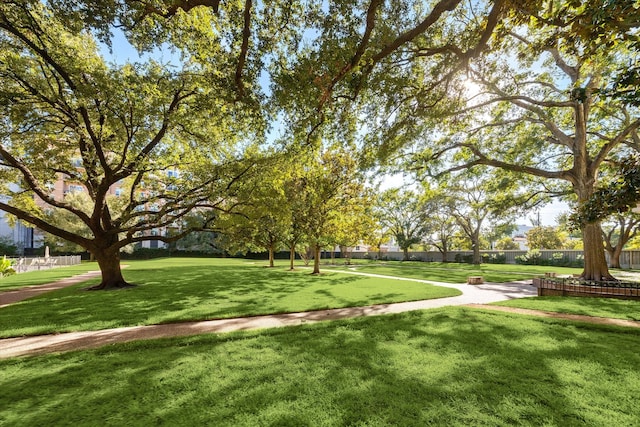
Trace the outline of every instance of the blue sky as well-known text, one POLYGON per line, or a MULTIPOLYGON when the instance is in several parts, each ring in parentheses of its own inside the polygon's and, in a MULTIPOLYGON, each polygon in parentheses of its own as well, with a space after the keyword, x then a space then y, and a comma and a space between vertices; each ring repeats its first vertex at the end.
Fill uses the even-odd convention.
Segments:
MULTIPOLYGON (((105 46, 102 47, 102 53, 107 60, 120 64, 153 58, 162 62, 171 62, 177 55, 169 50, 156 49, 150 53, 146 53, 141 56, 134 47, 129 44, 122 32, 115 30, 112 42, 112 47, 111 51, 105 46)), ((566 203, 559 201, 555 201, 539 209, 541 223, 546 226, 557 225, 556 217, 561 214, 569 211, 569 207, 566 203)), ((385 176, 382 180, 381 189, 405 187, 412 179, 406 178, 401 174, 385 176)), ((532 218, 537 217, 537 210, 525 213, 516 219, 516 224, 532 225, 532 218)), ((278 135, 277 128, 271 132, 278 135)))

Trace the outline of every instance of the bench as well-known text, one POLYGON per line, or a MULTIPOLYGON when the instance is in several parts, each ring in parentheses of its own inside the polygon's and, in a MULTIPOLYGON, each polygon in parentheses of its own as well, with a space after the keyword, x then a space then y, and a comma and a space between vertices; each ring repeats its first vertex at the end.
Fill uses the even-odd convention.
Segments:
POLYGON ((467 279, 467 284, 474 285, 483 284, 484 282, 484 281, 482 276, 469 276, 467 279))

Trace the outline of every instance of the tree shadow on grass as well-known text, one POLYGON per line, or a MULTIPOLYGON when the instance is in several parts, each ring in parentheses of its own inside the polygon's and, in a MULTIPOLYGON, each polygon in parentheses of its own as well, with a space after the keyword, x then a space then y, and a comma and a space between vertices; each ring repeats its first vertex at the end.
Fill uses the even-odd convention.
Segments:
POLYGON ((0 311, 0 336, 9 336, 116 327, 143 324, 165 323, 186 320, 199 320, 309 310, 354 305, 370 301, 356 296, 341 298, 332 290, 319 301, 312 298, 317 287, 332 289, 347 287, 364 279, 353 276, 332 274, 321 278, 311 277, 303 273, 293 274, 281 269, 275 270, 243 266, 213 266, 209 268, 173 265, 165 267, 158 263, 153 269, 143 263, 144 268, 137 269, 135 265, 126 270, 128 280, 139 285, 124 292, 82 292, 91 281, 53 292, 7 307, 0 311))
POLYGON ((639 417, 635 398, 640 390, 640 357, 635 350, 640 345, 640 334, 624 329, 598 327, 454 308, 254 332, 130 343, 92 351, 0 363, 8 376, 1 380, 0 420, 20 419, 25 425, 73 423, 87 426, 99 419, 105 425, 139 424, 182 425, 415 425, 633 425, 639 417))
POLYGON ((601 425, 610 423, 611 401, 622 404, 612 410, 624 414, 617 423, 626 424, 632 422, 636 409, 629 399, 640 391, 639 356, 632 350, 640 341, 638 333, 615 334, 605 329, 585 333, 578 327, 552 322, 509 320, 504 317, 462 309, 450 309, 432 313, 414 313, 374 319, 360 319, 327 328, 323 336, 302 337, 293 340, 286 334, 279 335, 279 344, 289 350, 288 357, 305 354, 306 362, 325 366, 324 377, 316 379, 316 385, 322 387, 333 396, 328 408, 339 407, 343 410, 336 415, 341 425, 366 424, 422 425, 433 423, 438 425, 473 424, 541 425, 550 421, 561 426, 582 423, 601 425), (621 345, 627 349, 622 354, 611 354, 621 345))
POLYGON ((611 298, 565 297, 559 296, 549 296, 528 299, 524 301, 515 300, 503 305, 575 314, 584 315, 591 315, 624 319, 631 320, 640 320, 640 301, 634 300, 626 300, 611 298))

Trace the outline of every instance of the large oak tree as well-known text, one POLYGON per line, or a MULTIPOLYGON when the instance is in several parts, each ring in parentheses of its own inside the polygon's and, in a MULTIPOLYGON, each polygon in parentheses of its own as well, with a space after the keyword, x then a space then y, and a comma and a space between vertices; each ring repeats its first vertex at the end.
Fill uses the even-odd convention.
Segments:
MULTIPOLYGON (((605 162, 638 149, 640 118, 637 108, 609 91, 615 83, 614 79, 628 62, 629 45, 622 42, 595 47, 566 29, 569 24, 553 21, 559 17, 552 8, 527 12, 539 14, 525 20, 503 21, 501 29, 504 38, 492 45, 492 53, 470 63, 467 74, 468 80, 459 82, 465 102, 452 112, 452 116, 438 132, 429 134, 430 146, 417 158, 418 162, 433 158, 447 159, 444 168, 461 169, 477 165, 485 165, 547 180, 566 183, 565 191, 574 195, 579 206, 587 203, 597 187, 599 173, 605 162)), ((600 222, 581 223, 584 242, 585 267, 581 277, 591 280, 611 280, 605 258, 600 222)))
MULTIPOLYGON (((234 161, 239 150, 234 147, 240 134, 250 135, 243 126, 243 114, 232 107, 237 88, 226 81, 226 76, 213 75, 194 62, 177 69, 153 62, 119 65, 107 64, 101 56, 95 39, 77 23, 73 26, 39 2, 4 2, 0 7, 0 173, 4 194, 11 196, 0 203, 1 209, 52 234, 82 246, 94 255, 102 272, 101 288, 127 286, 119 266, 119 250, 125 245, 146 240, 175 241, 190 230, 206 228, 215 216, 207 214, 221 207, 236 182, 252 165, 234 161), (55 183, 61 180, 76 185, 88 194, 91 200, 90 209, 81 209, 52 192, 55 183), (73 231, 48 220, 45 211, 63 211, 74 216, 90 233, 73 231), (184 219, 194 209, 201 209, 203 221, 186 228, 184 219), (110 195, 117 186, 124 193, 116 200, 110 195), (161 233, 166 228, 179 230, 170 237, 161 233), (8 183, 19 183, 19 190, 14 192, 8 183)), ((229 59, 219 54, 221 71, 229 59)))

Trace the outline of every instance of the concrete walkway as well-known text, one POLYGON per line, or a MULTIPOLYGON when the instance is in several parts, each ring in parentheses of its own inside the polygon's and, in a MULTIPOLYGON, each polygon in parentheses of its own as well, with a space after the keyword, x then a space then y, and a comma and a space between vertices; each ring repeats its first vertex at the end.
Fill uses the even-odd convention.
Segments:
POLYGON ((82 282, 92 278, 100 276, 100 271, 89 271, 89 272, 47 284, 30 286, 25 287, 15 290, 3 292, 0 293, 0 308, 4 307, 17 302, 48 292, 70 286, 74 284, 82 282))
MULTIPOLYGON (((238 318, 131 327, 36 336, 0 339, 0 358, 6 358, 95 348, 110 344, 130 341, 196 335, 206 333, 220 333, 297 325, 316 322, 367 316, 372 316, 448 306, 461 305, 482 309, 505 311, 520 314, 548 317, 593 323, 640 328, 640 322, 547 312, 507 307, 484 305, 489 303, 517 298, 536 296, 536 290, 527 280, 500 284, 490 283, 479 285, 455 284, 414 279, 393 277, 352 271, 340 271, 342 273, 421 282, 459 289, 464 295, 445 298, 417 301, 314 311, 238 318)), ((52 284, 33 287, 44 292, 73 284, 91 277, 97 272, 92 272, 52 284)), ((29 297, 37 294, 29 288, 25 294, 29 297)))
MULTIPOLYGON (((313 311, 205 321, 183 322, 179 323, 118 328, 95 331, 86 331, 36 336, 0 339, 0 358, 5 358, 93 348, 120 342, 194 335, 206 333, 219 333, 296 325, 332 320, 387 314, 456 305, 481 304, 536 295, 536 289, 525 281, 501 284, 472 285, 443 283, 424 280, 401 278, 349 271, 345 274, 365 275, 375 277, 422 282, 459 289, 464 295, 453 297, 399 303, 379 304, 362 307, 354 307, 313 311)), ((86 279, 87 275, 82 275, 74 282, 65 281, 66 286, 86 279)), ((52 288, 48 286, 49 291, 63 286, 52 288)))

